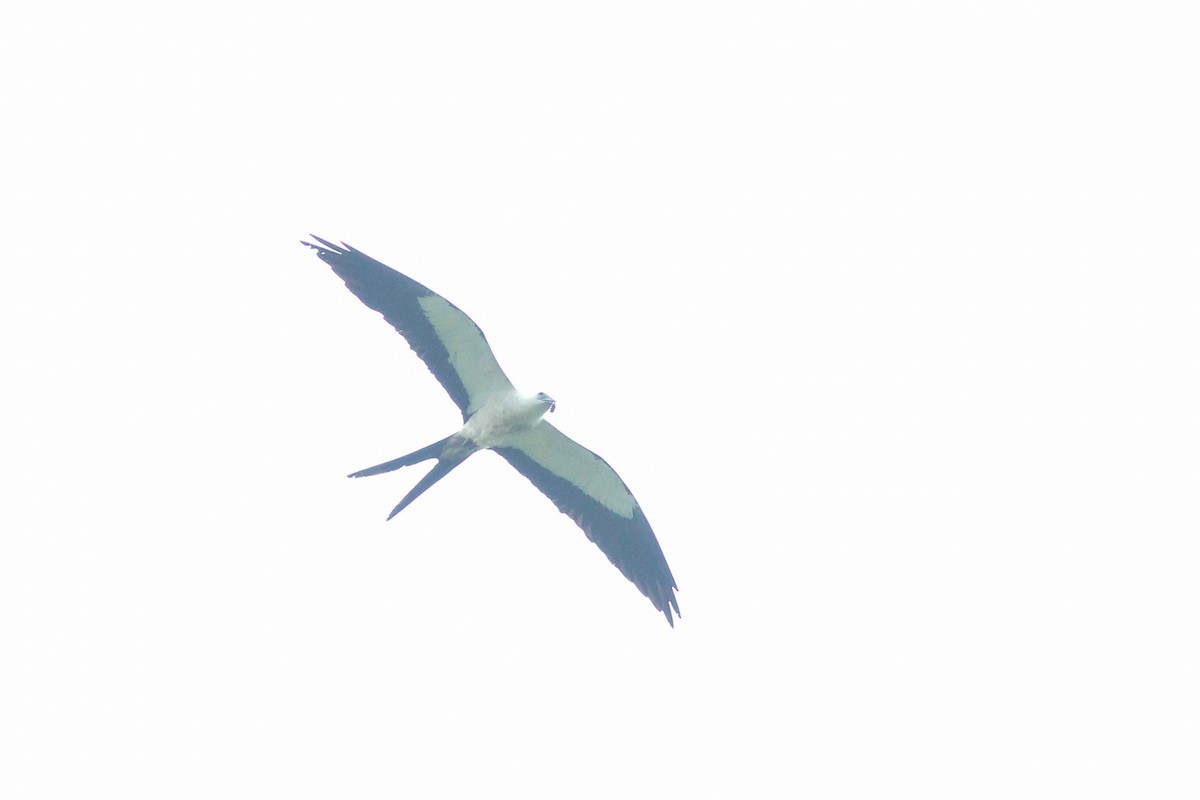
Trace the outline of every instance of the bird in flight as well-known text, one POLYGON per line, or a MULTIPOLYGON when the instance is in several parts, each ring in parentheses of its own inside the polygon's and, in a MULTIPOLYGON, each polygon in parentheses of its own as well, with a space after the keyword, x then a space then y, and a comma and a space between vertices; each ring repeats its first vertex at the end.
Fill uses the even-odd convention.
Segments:
POLYGON ((679 609, 675 595, 676 583, 659 544, 641 508, 617 473, 599 456, 567 437, 543 418, 555 409, 555 401, 543 392, 531 396, 518 392, 502 371, 482 331, 464 312, 428 288, 344 243, 339 246, 314 236, 316 243, 300 242, 314 249, 365 305, 377 311, 399 332, 436 377, 462 412, 464 424, 460 431, 406 455, 351 474, 354 478, 379 474, 432 459, 437 463, 392 510, 389 520, 475 452, 492 449, 504 458, 578 525, 620 571, 662 612, 673 628, 679 609))

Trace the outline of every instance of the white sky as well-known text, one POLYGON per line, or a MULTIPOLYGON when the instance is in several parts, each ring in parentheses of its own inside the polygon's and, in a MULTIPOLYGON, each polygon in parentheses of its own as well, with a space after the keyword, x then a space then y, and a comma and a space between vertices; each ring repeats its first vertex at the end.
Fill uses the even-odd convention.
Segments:
POLYGON ((0 558, 0 796, 15 798, 1018 798, 1195 798, 1200 792, 1199 638, 1200 409, 1200 17, 1187 3, 217 3, 24 3, 7 9, 0 58, 0 227, 3 231, 0 558), (478 455, 388 524, 383 520, 422 468, 354 482, 343 475, 430 443, 457 428, 458 411, 402 340, 296 241, 310 232, 351 243, 438 291, 475 317, 518 386, 557 398, 556 425, 612 462, 643 503, 678 579, 683 617, 675 631, 550 502, 495 455, 478 455))

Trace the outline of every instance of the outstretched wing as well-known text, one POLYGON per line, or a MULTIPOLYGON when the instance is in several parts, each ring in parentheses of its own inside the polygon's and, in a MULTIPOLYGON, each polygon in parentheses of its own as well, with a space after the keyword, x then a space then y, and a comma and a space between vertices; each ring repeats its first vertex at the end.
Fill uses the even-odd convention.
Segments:
POLYGON ((500 368, 482 331, 465 313, 428 288, 344 243, 339 246, 313 236, 319 244, 301 243, 314 249, 364 304, 377 311, 401 334, 442 385, 462 412, 464 421, 494 393, 513 390, 513 386, 500 368))
POLYGON ((494 449, 536 486, 564 513, 571 517, 619 570, 642 592, 673 626, 672 609, 677 617, 679 609, 674 592, 677 587, 661 548, 642 510, 619 476, 602 458, 569 438, 544 420, 512 441, 512 445, 494 449))

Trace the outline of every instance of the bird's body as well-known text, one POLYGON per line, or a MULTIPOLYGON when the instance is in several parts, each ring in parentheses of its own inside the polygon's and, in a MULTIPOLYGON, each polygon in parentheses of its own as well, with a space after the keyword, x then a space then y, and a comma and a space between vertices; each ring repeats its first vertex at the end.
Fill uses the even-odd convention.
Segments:
POLYGON ((679 610, 674 594, 675 581, 645 515, 621 479, 603 459, 569 439, 543 418, 556 402, 546 394, 526 395, 517 391, 501 370, 482 332, 467 315, 431 290, 347 245, 338 246, 315 237, 319 245, 308 243, 366 305, 378 311, 403 335, 463 412, 463 429, 435 443, 401 457, 351 474, 353 478, 379 474, 435 458, 437 463, 389 514, 389 520, 472 454, 486 449, 499 453, 580 526, 586 534, 673 625, 679 610))
POLYGON ((459 435, 473 443, 480 449, 490 449, 512 444, 514 439, 533 428, 554 405, 554 401, 544 394, 531 396, 514 393, 496 394, 485 402, 482 407, 466 421, 459 435))

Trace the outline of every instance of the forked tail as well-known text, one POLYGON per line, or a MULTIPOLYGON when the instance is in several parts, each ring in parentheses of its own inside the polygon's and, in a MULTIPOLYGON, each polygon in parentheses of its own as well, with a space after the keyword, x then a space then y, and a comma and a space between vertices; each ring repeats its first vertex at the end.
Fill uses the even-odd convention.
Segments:
POLYGON ((387 518, 389 520, 395 516, 424 492, 465 460, 470 453, 457 453, 448 457, 439 459, 437 463, 413 488, 390 513, 387 518))
POLYGON ((435 458, 439 461, 412 489, 388 516, 389 520, 410 504, 425 491, 456 467, 475 451, 474 444, 460 440, 448 447, 453 435, 406 455, 378 465, 352 473, 348 477, 355 478, 380 474, 435 458))
POLYGON ((440 457, 445 446, 451 437, 446 438, 406 455, 378 465, 352 473, 347 477, 356 478, 380 474, 418 463, 427 460, 440 457))

